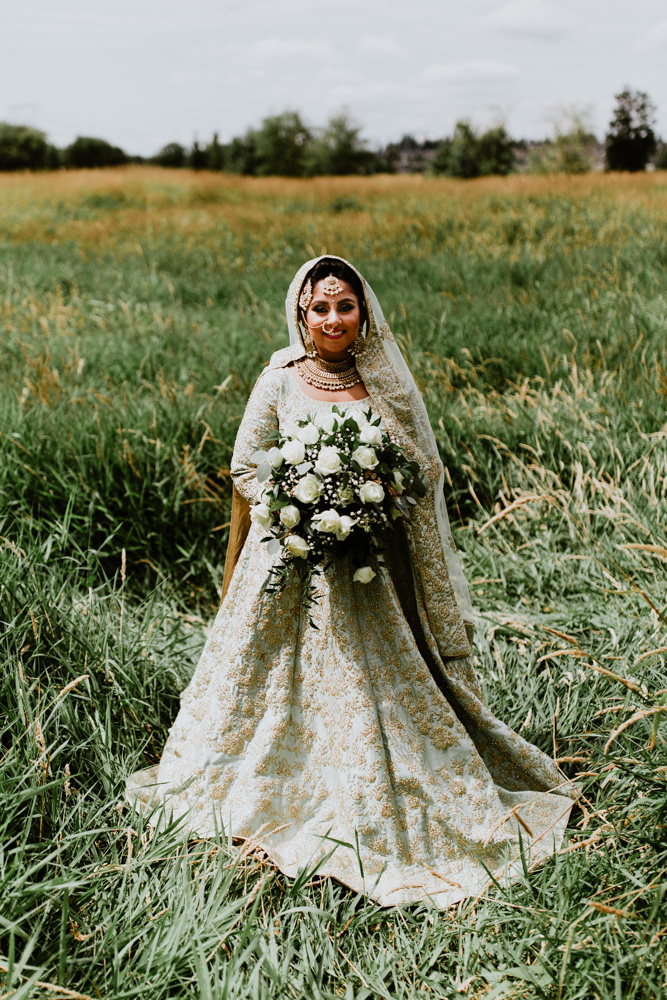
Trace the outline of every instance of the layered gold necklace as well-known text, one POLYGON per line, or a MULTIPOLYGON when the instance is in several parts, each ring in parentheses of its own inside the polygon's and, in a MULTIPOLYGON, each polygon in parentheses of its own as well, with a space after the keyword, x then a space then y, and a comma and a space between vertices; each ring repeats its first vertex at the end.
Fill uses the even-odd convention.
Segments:
POLYGON ((314 357, 308 356, 296 362, 299 373, 306 382, 316 388, 328 391, 340 391, 351 388, 363 381, 357 369, 353 358, 338 362, 329 362, 318 355, 314 357))

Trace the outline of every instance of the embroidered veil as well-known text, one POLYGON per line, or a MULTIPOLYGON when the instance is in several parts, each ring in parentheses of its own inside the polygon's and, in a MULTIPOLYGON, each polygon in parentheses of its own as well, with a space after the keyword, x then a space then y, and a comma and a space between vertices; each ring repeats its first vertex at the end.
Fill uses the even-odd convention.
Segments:
MULTIPOLYGON (((298 300, 306 276, 320 260, 342 261, 359 276, 365 296, 368 321, 364 347, 356 359, 358 370, 391 438, 419 463, 432 488, 415 510, 409 534, 410 553, 397 570, 403 577, 403 587, 415 591, 408 598, 417 603, 411 616, 414 624, 415 611, 427 635, 432 634, 440 657, 460 657, 469 655, 473 628, 473 613, 468 589, 459 559, 454 547, 444 496, 444 470, 427 412, 419 390, 385 319, 379 302, 369 283, 347 260, 330 254, 304 262, 290 285, 286 300, 286 311, 291 345, 272 355, 267 371, 287 365, 306 354, 298 314, 298 300), (410 580, 410 563, 414 577, 410 580)), ((235 494, 223 592, 224 596, 249 526, 247 508, 235 494)))

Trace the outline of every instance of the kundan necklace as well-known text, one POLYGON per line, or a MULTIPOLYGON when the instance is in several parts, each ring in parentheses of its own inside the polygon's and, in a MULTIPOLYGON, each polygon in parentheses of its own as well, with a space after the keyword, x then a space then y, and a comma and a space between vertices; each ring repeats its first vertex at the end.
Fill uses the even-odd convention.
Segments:
POLYGON ((329 362, 318 355, 314 357, 307 356, 296 363, 300 376, 309 384, 316 388, 328 391, 341 391, 352 387, 362 382, 362 378, 357 369, 354 360, 350 358, 339 362, 329 362))

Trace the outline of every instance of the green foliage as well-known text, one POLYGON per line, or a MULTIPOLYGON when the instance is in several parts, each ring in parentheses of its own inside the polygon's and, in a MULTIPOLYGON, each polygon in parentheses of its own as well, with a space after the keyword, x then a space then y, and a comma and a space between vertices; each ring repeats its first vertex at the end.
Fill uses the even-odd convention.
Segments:
POLYGON ((161 166, 171 168, 181 168, 186 165, 188 153, 185 147, 177 142, 171 142, 164 146, 156 155, 152 161, 161 166))
POLYGON ((479 134, 468 121, 463 120, 456 123, 453 136, 440 144, 430 164, 431 171, 435 174, 466 179, 492 175, 506 175, 512 171, 514 163, 514 142, 510 139, 504 126, 498 126, 479 134))
POLYGON ((218 132, 214 133, 211 141, 206 148, 206 163, 207 169, 217 171, 223 170, 225 166, 225 147, 220 144, 218 132))
POLYGON ((303 176, 306 149, 311 137, 310 131, 302 120, 298 112, 287 111, 279 115, 265 118, 254 136, 256 163, 255 173, 259 176, 277 175, 291 177, 303 176))
POLYGON ((233 173, 244 175, 253 175, 257 172, 258 162, 256 139, 256 133, 251 129, 242 137, 234 137, 227 146, 225 152, 225 169, 233 173))
POLYGON ((105 140, 100 138, 79 136, 68 146, 63 151, 63 161, 66 166, 72 168, 94 168, 118 166, 129 162, 129 157, 121 148, 114 146, 105 140))
POLYGON ((667 170, 667 144, 663 143, 660 148, 656 157, 655 161, 655 165, 656 169, 667 170))
POLYGON ((194 170, 202 170, 206 168, 207 164, 206 150, 201 147, 197 138, 195 138, 193 145, 188 157, 188 165, 194 170))
POLYGON ((605 149, 607 170, 636 172, 643 171, 656 150, 657 142, 654 130, 656 109, 646 92, 634 91, 627 87, 616 96, 616 105, 606 138, 605 149))
POLYGON ((0 980, 3 996, 167 1000, 171 997, 305 1000, 480 997, 537 1000, 666 1000, 666 635, 667 393, 665 176, 520 179, 521 189, 493 180, 478 189, 431 179, 391 178, 284 183, 219 176, 177 177, 135 168, 103 175, 34 178, 0 187, 0 307, 3 326, 0 410, 0 743, 0 980), (229 463, 235 432, 256 374, 286 338, 283 305, 286 286, 314 242, 351 258, 371 280, 423 392, 449 476, 448 499, 456 539, 479 615, 474 658, 491 710, 577 775, 586 798, 573 814, 563 854, 445 915, 419 906, 383 910, 314 872, 287 881, 258 852, 219 840, 184 840, 176 824, 157 834, 121 804, 126 774, 157 761, 217 606, 229 516, 229 463), (357 206, 355 212, 331 209, 336 200, 357 206))
POLYGON ((57 151, 48 143, 45 133, 31 127, 0 122, 0 171, 38 170, 53 169, 58 165, 57 151))
POLYGON ((361 136, 361 127, 353 121, 346 111, 332 117, 325 128, 311 141, 306 152, 306 173, 312 175, 324 175, 337 176, 374 173, 377 167, 377 155, 368 150, 361 136))
POLYGON ((591 128, 590 111, 576 107, 565 108, 555 117, 553 137, 531 151, 528 163, 528 172, 533 173, 551 173, 580 174, 589 172, 596 164, 597 139, 591 128))

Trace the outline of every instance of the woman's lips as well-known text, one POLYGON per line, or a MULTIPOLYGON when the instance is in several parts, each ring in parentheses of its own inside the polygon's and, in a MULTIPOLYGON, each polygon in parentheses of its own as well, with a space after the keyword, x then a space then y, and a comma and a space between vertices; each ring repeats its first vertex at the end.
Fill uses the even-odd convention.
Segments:
POLYGON ((344 335, 345 331, 338 331, 334 332, 328 332, 323 335, 331 339, 337 339, 344 335))

